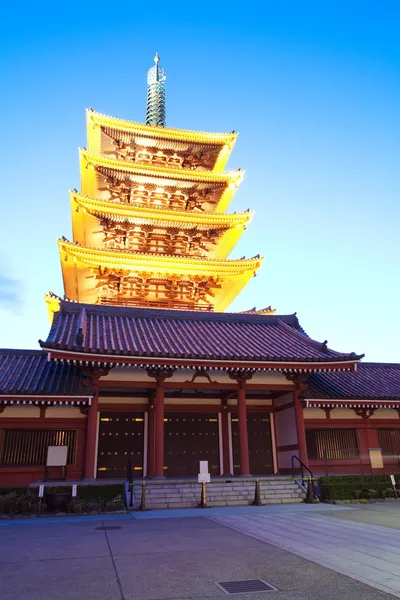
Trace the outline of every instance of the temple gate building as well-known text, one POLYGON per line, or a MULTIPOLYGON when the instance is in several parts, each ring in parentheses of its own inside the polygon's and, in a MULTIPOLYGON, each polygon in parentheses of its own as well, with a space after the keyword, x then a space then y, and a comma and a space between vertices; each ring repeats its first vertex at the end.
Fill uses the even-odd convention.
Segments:
MULTIPOLYGON (((228 256, 253 218, 253 212, 228 213, 229 204, 243 177, 243 171, 224 170, 238 134, 205 133, 166 127, 165 76, 157 55, 148 75, 146 125, 87 111, 87 149, 79 150, 81 187, 70 192, 72 239, 61 238, 58 242, 65 296, 49 293, 45 298, 52 324, 47 339, 40 342, 40 350, 0 350, 0 486, 25 485, 42 479, 48 445, 68 445, 67 480, 124 479, 129 461, 136 478, 184 478, 197 476, 200 460, 207 460, 212 477, 291 474, 293 455, 316 473, 380 472, 397 466, 400 453, 400 365, 360 362, 362 355, 332 350, 325 342, 313 341, 302 328, 296 315, 280 315, 270 307, 238 313, 225 312, 233 300, 260 268, 262 257, 232 259, 228 256)), ((61 475, 55 467, 52 476, 61 475)))

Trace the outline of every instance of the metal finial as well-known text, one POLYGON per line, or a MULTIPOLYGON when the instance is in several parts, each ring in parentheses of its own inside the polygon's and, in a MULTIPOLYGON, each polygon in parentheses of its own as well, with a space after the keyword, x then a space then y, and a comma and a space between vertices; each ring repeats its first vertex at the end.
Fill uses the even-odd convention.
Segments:
POLYGON ((165 88, 166 75, 164 69, 159 66, 160 59, 157 51, 154 59, 155 65, 148 70, 147 81, 148 86, 147 97, 146 124, 161 127, 166 127, 165 88))

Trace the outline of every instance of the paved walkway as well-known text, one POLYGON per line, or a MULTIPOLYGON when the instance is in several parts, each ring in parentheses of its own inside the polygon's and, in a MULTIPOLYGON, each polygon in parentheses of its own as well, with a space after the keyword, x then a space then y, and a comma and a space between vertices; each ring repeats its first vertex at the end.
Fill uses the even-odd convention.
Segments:
POLYGON ((311 511, 286 511, 286 513, 267 513, 215 516, 211 517, 214 521, 301 557, 400 598, 400 512, 399 505, 384 504, 380 505, 374 504, 362 508, 354 507, 350 510, 327 510, 322 504, 311 511), (384 523, 384 526, 375 523, 384 523))
MULTIPOLYGON (((252 519, 258 519, 263 528, 267 518, 271 522, 314 518, 314 507, 299 505, 270 507, 251 507, 219 511, 181 511, 180 519, 170 513, 160 515, 158 511, 102 518, 96 517, 58 518, 40 520, 0 521, 0 600, 179 600, 223 600, 228 597, 216 586, 215 582, 261 578, 279 589, 275 592, 234 595, 235 600, 353 600, 389 600, 389 595, 315 564, 286 551, 229 528, 213 519, 227 519, 230 526, 236 522, 245 529, 252 526, 252 519), (104 526, 114 528, 105 530, 97 529, 104 526)), ((327 507, 328 515, 336 510, 327 507)))

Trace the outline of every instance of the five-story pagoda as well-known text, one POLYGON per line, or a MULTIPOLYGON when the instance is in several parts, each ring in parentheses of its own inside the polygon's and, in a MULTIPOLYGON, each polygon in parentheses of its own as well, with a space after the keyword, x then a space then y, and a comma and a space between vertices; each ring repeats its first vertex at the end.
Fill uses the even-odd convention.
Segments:
MULTIPOLYGON (((223 171, 238 134, 206 133, 167 128, 165 121, 165 73, 156 54, 155 65, 148 71, 148 87, 146 125, 110 117, 87 110, 87 149, 80 150, 81 191, 71 191, 73 241, 59 240, 59 250, 66 298, 85 303, 193 310, 224 311, 261 265, 262 259, 258 256, 251 259, 229 260, 228 256, 252 217, 251 211, 229 214, 225 212, 244 175, 241 171, 223 171)), ((51 294, 47 299, 50 310, 57 310, 57 299, 51 294)))

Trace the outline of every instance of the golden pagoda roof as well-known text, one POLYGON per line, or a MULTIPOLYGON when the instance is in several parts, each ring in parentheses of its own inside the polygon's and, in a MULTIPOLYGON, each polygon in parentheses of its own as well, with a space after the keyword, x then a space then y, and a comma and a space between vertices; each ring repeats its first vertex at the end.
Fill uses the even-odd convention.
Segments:
POLYGON ((234 131, 227 133, 217 133, 196 131, 177 128, 161 127, 154 126, 110 116, 97 112, 91 109, 87 109, 86 112, 88 121, 101 126, 111 127, 125 131, 143 132, 152 137, 157 137, 188 140, 189 141, 194 140, 210 144, 221 144, 234 143, 237 137, 238 133, 234 131))
POLYGON ((97 134, 96 129, 101 128, 123 133, 127 133, 131 135, 152 141, 156 147, 164 148, 169 147, 178 151, 188 147, 195 147, 214 146, 221 149, 217 152, 213 171, 222 171, 229 157, 238 135, 235 131, 228 133, 212 133, 201 131, 192 131, 185 129, 176 129, 168 127, 157 127, 153 126, 108 116, 88 109, 86 113, 88 145, 89 151, 96 153, 100 153, 100 142, 97 134))
POLYGON ((179 189, 184 192, 190 190, 213 190, 212 198, 212 212, 223 212, 229 204, 244 175, 244 171, 240 170, 220 173, 201 171, 193 171, 144 165, 110 159, 91 154, 81 148, 80 152, 81 172, 81 193, 94 198, 99 192, 99 187, 96 176, 97 169, 106 177, 114 176, 122 181, 128 179, 133 183, 141 185, 151 184, 157 187, 163 187, 179 189))
POLYGON ((74 191, 70 191, 70 196, 73 220, 75 218, 77 206, 85 211, 101 218, 108 218, 112 220, 122 222, 124 221, 137 224, 156 224, 166 227, 178 227, 182 229, 196 229, 205 231, 209 229, 223 229, 247 225, 253 217, 254 211, 249 211, 231 214, 219 213, 201 213, 182 211, 140 207, 133 205, 118 204, 101 200, 94 199, 74 191))
POLYGON ((226 259, 239 239, 254 214, 250 211, 242 213, 230 214, 202 213, 141 207, 92 199, 74 191, 70 192, 73 238, 74 242, 95 248, 106 248, 107 231, 111 228, 118 232, 121 228, 148 227, 160 234, 163 230, 176 238, 176 234, 185 232, 184 235, 200 235, 203 242, 202 249, 198 252, 211 258, 226 259))
POLYGON ((90 153, 83 149, 79 149, 81 161, 85 162, 88 166, 101 167, 117 171, 125 171, 139 176, 158 177, 167 181, 176 180, 187 182, 195 182, 204 183, 213 182, 222 184, 238 186, 243 178, 245 172, 240 169, 233 171, 227 171, 219 173, 211 171, 194 171, 182 169, 169 168, 150 165, 144 165, 132 162, 125 162, 107 158, 90 153))
POLYGON ((65 293, 70 299, 79 301, 96 303, 97 290, 93 284, 93 269, 100 268, 105 270, 125 272, 131 275, 137 274, 139 276, 148 275, 168 278, 173 277, 184 280, 190 280, 199 278, 222 282, 221 288, 217 290, 214 300, 214 310, 219 311, 225 310, 262 264, 262 258, 256 257, 250 259, 230 260, 206 259, 187 257, 180 257, 156 254, 149 254, 135 253, 112 250, 100 250, 81 246, 63 239, 58 242, 63 275, 65 293))
POLYGON ((107 250, 85 247, 77 243, 70 242, 65 239, 58 239, 59 253, 63 252, 92 267, 96 267, 100 265, 105 268, 138 271, 148 270, 163 274, 185 274, 219 276, 240 274, 251 269, 253 273, 261 266, 263 258, 258 256, 247 259, 231 259, 227 260, 211 259, 203 259, 195 257, 179 257, 172 255, 162 255, 155 253, 150 254, 126 252, 119 250, 107 250))

